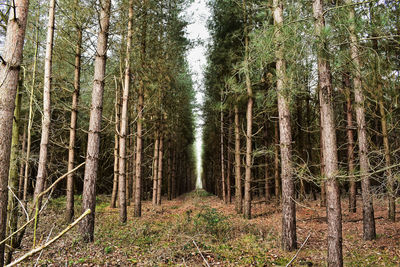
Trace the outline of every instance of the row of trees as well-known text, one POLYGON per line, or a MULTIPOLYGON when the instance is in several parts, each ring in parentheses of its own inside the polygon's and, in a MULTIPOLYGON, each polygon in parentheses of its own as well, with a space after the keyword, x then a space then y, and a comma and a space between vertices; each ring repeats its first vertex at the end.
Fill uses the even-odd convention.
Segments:
POLYGON ((183 0, 159 1, 145 0, 141 1, 123 0, 114 3, 110 0, 91 1, 69 0, 36 1, 14 0, 2 7, 2 22, 4 45, 0 70, 0 112, 1 116, 0 129, 0 216, 1 220, 0 239, 0 266, 2 266, 6 243, 8 252, 5 262, 11 262, 13 249, 20 247, 25 231, 25 217, 37 227, 40 213, 52 195, 66 195, 66 221, 72 222, 77 208, 74 202, 74 195, 82 192, 82 211, 92 210, 80 223, 80 231, 84 240, 93 242, 94 236, 96 193, 111 193, 111 207, 119 207, 121 223, 127 222, 127 207, 132 201, 135 216, 141 216, 141 201, 153 198, 153 205, 161 205, 161 196, 166 193, 169 200, 195 188, 193 145, 194 136, 193 107, 194 97, 193 86, 185 56, 189 43, 183 33, 187 23, 181 14, 188 1, 183 0))
POLYGON ((212 35, 212 44, 209 49, 209 64, 206 75, 206 89, 203 167, 203 183, 208 191, 218 194, 227 204, 232 201, 231 196, 234 191, 236 211, 251 219, 252 201, 257 195, 268 202, 274 197, 282 206, 282 247, 286 250, 293 250, 297 247, 296 228, 296 202, 309 198, 320 198, 321 206, 326 206, 328 229, 328 266, 343 266, 342 243, 342 195, 349 194, 349 212, 356 212, 356 194, 361 183, 363 219, 363 236, 366 241, 376 238, 373 198, 386 198, 388 205, 388 219, 395 221, 395 203, 398 190, 399 170, 398 166, 399 130, 397 123, 399 116, 398 104, 399 88, 399 10, 397 1, 370 1, 366 3, 347 0, 330 2, 315 0, 312 5, 305 1, 292 1, 274 0, 268 1, 246 0, 232 4, 225 1, 211 1, 212 19, 209 24, 212 35))

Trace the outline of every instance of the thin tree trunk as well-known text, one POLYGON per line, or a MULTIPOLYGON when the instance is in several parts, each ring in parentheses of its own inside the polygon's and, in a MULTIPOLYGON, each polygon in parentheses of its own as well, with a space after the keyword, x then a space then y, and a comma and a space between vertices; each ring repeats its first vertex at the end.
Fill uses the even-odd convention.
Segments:
MULTIPOLYGON (((135 192, 134 215, 136 217, 141 217, 141 192, 142 188, 141 184, 142 176, 142 171, 141 167, 142 163, 142 123, 143 119, 144 97, 144 82, 142 78, 139 83, 138 90, 138 105, 137 128, 137 140, 136 144, 137 148, 136 157, 136 177, 135 192)), ((147 26, 147 0, 143 0, 144 12, 144 24, 142 30, 141 55, 141 59, 142 69, 145 65, 146 51, 147 26)))
MULTIPOLYGON (((12 140, 10 160, 9 179, 9 187, 14 192, 9 191, 8 202, 8 215, 7 236, 17 230, 19 213, 18 215, 18 204, 16 199, 13 194, 13 192, 17 194, 18 184, 19 179, 18 174, 18 164, 22 164, 22 161, 19 162, 19 136, 20 120, 20 116, 22 97, 21 91, 23 82, 21 77, 17 91, 16 100, 15 99, 14 122, 12 128, 12 140)), ((10 240, 8 244, 9 246, 9 250, 7 254, 6 261, 7 264, 11 262, 13 250, 16 248, 17 240, 17 235, 14 235, 10 240)))
MULTIPOLYGON (((323 151, 322 146, 323 148, 323 135, 321 130, 320 133, 320 175, 321 179, 320 186, 321 191, 320 198, 320 206, 322 207, 326 207, 326 186, 325 179, 326 181, 325 168, 325 163, 323 151)), ((320 105, 320 128, 322 128, 322 108, 320 105)), ((319 98, 320 100, 320 95, 319 98)))
POLYGON ((282 42, 283 12, 283 5, 281 0, 273 0, 274 14, 274 24, 276 27, 276 39, 275 41, 277 46, 276 55, 277 60, 276 64, 277 80, 278 104, 279 117, 280 135, 281 167, 282 193, 282 246, 284 250, 291 251, 297 248, 296 225, 296 209, 294 199, 294 186, 292 160, 292 149, 291 142, 292 142, 290 117, 289 98, 287 90, 286 63, 284 59, 283 45, 282 42))
MULTIPOLYGON (((41 137, 39 157, 39 162, 35 188, 34 193, 34 202, 35 202, 39 194, 43 191, 45 183, 46 176, 46 172, 48 153, 48 146, 50 130, 51 116, 51 98, 52 66, 53 45, 54 35, 55 9, 55 0, 50 0, 49 13, 47 32, 46 48, 44 81, 43 98, 43 113, 42 122, 41 137)), ((38 203, 39 209, 41 205, 41 199, 39 199, 38 203)))
POLYGON ((238 106, 236 103, 234 106, 234 117, 235 145, 235 204, 236 212, 238 213, 242 213, 243 208, 242 207, 242 193, 241 172, 241 166, 240 145, 240 133, 239 128, 240 130, 239 121, 239 111, 238 106))
POLYGON ((157 182, 158 168, 158 164, 159 146, 159 133, 157 132, 155 136, 154 150, 153 161, 152 179, 153 183, 153 187, 152 204, 155 206, 157 203, 157 187, 158 183, 157 182))
POLYGON ((102 115, 103 97, 106 66, 106 59, 110 16, 111 0, 102 0, 100 3, 100 29, 97 42, 96 57, 94 65, 94 81, 92 93, 92 102, 90 115, 89 128, 87 151, 82 200, 82 209, 84 213, 89 208, 92 212, 81 221, 80 228, 81 235, 85 242, 93 242, 94 238, 95 206, 96 208, 96 184, 99 156, 99 152, 101 125, 102 115))
MULTIPOLYGON (((18 196, 21 201, 23 198, 23 191, 24 177, 25 163, 25 159, 22 159, 26 150, 26 141, 27 131, 25 126, 23 126, 24 131, 23 129, 22 142, 21 155, 19 175, 18 192, 18 196)), ((23 121, 27 121, 27 116, 25 116, 25 120, 23 121)))
POLYGON ((363 204, 363 236, 364 240, 372 240, 376 238, 375 221, 372 195, 370 191, 370 186, 368 152, 368 148, 367 127, 365 117, 365 110, 364 106, 365 98, 362 90, 361 77, 361 66, 357 44, 358 42, 356 34, 355 17, 355 13, 352 0, 345 0, 346 5, 348 5, 350 26, 349 26, 351 59, 354 65, 353 78, 354 89, 356 108, 355 106, 356 112, 358 136, 361 180, 363 204))
POLYGON ((121 223, 125 223, 127 219, 126 196, 126 185, 127 181, 126 170, 126 141, 128 125, 128 104, 130 84, 130 54, 132 41, 133 7, 133 0, 129 0, 129 12, 128 29, 127 44, 125 62, 125 77, 123 90, 122 95, 121 123, 119 142, 119 197, 120 219, 121 223))
POLYGON ((338 174, 338 162, 334 112, 333 105, 331 74, 326 42, 322 34, 325 25, 323 4, 322 0, 314 0, 313 7, 313 11, 315 22, 315 28, 318 45, 318 63, 319 91, 321 110, 321 121, 322 143, 321 147, 324 161, 326 181, 327 214, 328 232, 328 266, 343 266, 342 243, 342 223, 341 206, 339 185, 336 177, 338 174))
POLYGON ((226 177, 227 185, 227 202, 230 203, 231 203, 232 199, 231 201, 231 153, 230 149, 232 134, 232 120, 231 111, 229 111, 229 122, 228 131, 227 150, 227 173, 226 177))
POLYGON ((167 165, 168 171, 167 192, 168 200, 171 200, 172 198, 172 156, 171 145, 171 141, 169 138, 168 143, 168 156, 167 165))
POLYGON ((350 77, 348 73, 343 73, 343 81, 344 91, 346 99, 346 107, 347 129, 347 148, 348 164, 349 186, 350 184, 349 193, 349 211, 355 214, 356 210, 356 192, 357 194, 356 182, 354 174, 355 174, 354 153, 354 145, 353 124, 352 105, 350 87, 350 77))
POLYGON ((173 150, 172 159, 172 167, 171 182, 171 186, 172 190, 171 191, 172 199, 176 198, 177 194, 176 193, 177 189, 176 188, 176 175, 177 165, 176 161, 177 153, 176 149, 173 150))
POLYGON ((247 1, 243 0, 244 20, 245 26, 244 30, 245 40, 245 74, 247 94, 248 100, 247 104, 246 119, 247 123, 246 136, 246 162, 245 171, 244 206, 244 217, 250 220, 251 216, 251 184, 252 176, 251 178, 252 158, 252 134, 253 112, 253 95, 251 82, 250 78, 249 61, 249 45, 247 13, 247 7, 246 2, 247 1))
POLYGON ((222 88, 220 99, 221 97, 220 105, 221 103, 220 116, 220 146, 221 166, 221 173, 222 193, 222 198, 225 204, 227 203, 226 192, 226 190, 225 185, 226 187, 225 177, 224 150, 224 123, 223 104, 223 96, 224 92, 222 88))
MULTIPOLYGON (((25 171, 24 176, 23 197, 23 201, 25 206, 27 206, 27 193, 28 189, 29 171, 30 156, 31 146, 31 139, 33 119, 34 114, 33 109, 34 89, 36 77, 36 73, 38 57, 39 47, 39 27, 37 27, 35 35, 35 42, 36 46, 35 47, 33 67, 32 76, 32 81, 30 93, 29 108, 29 112, 27 136, 27 149, 26 154, 25 171)), ((36 20, 36 24, 39 25, 40 13, 40 3, 37 9, 36 20)))
POLYGON ((116 77, 114 77, 115 79, 115 103, 114 107, 115 113, 115 124, 114 145, 114 166, 113 171, 114 169, 113 178, 113 185, 110 208, 116 208, 117 196, 118 189, 119 169, 119 143, 120 121, 120 99, 121 99, 119 95, 120 91, 116 77))
POLYGON ((158 161, 158 165, 157 184, 157 205, 161 205, 161 196, 162 184, 163 166, 163 136, 162 131, 161 131, 159 139, 158 161))
MULTIPOLYGON (((68 154, 68 173, 74 168, 75 152, 75 144, 77 123, 78 103, 79 99, 80 87, 81 56, 82 38, 82 29, 80 25, 76 24, 77 41, 75 51, 75 59, 74 82, 74 90, 72 98, 70 129, 69 151, 68 154)), ((73 222, 74 212, 74 175, 72 172, 67 178, 66 213, 66 222, 73 222)), ((75 0, 75 8, 79 10, 79 0, 75 0)))
POLYGON ((276 200, 278 203, 281 198, 281 182, 279 172, 279 143, 280 145, 279 136, 279 122, 276 122, 274 125, 274 130, 275 138, 274 143, 275 141, 274 152, 274 174, 275 190, 275 194, 276 200))
MULTIPOLYGON (((270 185, 269 166, 269 157, 267 153, 266 152, 265 159, 264 175, 265 181, 265 199, 266 203, 268 203, 271 197, 270 192, 270 185)), ((267 150, 268 142, 268 132, 267 125, 268 127, 267 121, 264 125, 264 143, 267 150)))
MULTIPOLYGON (((0 240, 5 239, 7 213, 8 191, 8 181, 10 161, 12 129, 15 105, 15 100, 17 92, 19 73, 21 67, 25 34, 26 24, 28 14, 29 0, 15 0, 13 6, 11 6, 2 58, 2 62, 0 65, 0 124, 0 240)), ((3 267, 3 263, 5 243, 0 246, 0 267, 3 267)))

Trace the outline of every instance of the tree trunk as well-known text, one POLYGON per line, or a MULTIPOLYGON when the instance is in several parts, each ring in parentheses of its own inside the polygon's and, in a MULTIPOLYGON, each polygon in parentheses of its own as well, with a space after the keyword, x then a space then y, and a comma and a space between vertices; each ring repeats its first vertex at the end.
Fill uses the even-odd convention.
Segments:
POLYGON ((326 182, 327 213, 328 233, 328 266, 343 266, 342 243, 342 225, 340 193, 338 182, 336 177, 338 174, 338 162, 335 125, 335 119, 333 105, 331 74, 330 66, 327 51, 328 50, 326 41, 322 35, 322 32, 325 26, 323 3, 322 0, 314 0, 313 7, 313 11, 315 22, 315 29, 318 45, 318 53, 317 57, 318 61, 319 93, 321 112, 321 121, 322 143, 321 147, 324 161, 326 182))
POLYGON ((95 207, 96 205, 96 184, 99 156, 100 135, 102 115, 103 97, 105 77, 108 34, 110 16, 111 0, 102 0, 100 3, 100 31, 98 35, 95 63, 94 64, 94 81, 92 93, 92 102, 90 115, 89 128, 87 151, 82 200, 82 208, 83 212, 89 209, 93 211, 81 221, 80 227, 80 231, 84 241, 87 242, 93 242, 94 238, 95 207))
MULTIPOLYGON (((142 161, 142 125, 143 119, 144 97, 144 83, 143 78, 139 81, 138 92, 138 104, 137 127, 137 140, 136 144, 137 148, 136 153, 136 175, 135 190, 134 213, 135 217, 141 217, 141 193, 142 167, 141 169, 142 161)), ((144 24, 142 30, 141 55, 141 61, 142 69, 145 65, 146 51, 147 25, 147 0, 143 0, 144 12, 144 24)))
POLYGON ((126 142, 128 126, 128 104, 130 84, 130 55, 132 39, 133 9, 133 0, 129 0, 129 11, 127 44, 125 62, 125 77, 123 90, 122 95, 121 123, 120 131, 119 144, 119 197, 120 219, 121 223, 125 223, 127 219, 126 196, 126 185, 127 181, 126 170, 126 142))
MULTIPOLYGON (((10 161, 9 178, 9 188, 12 188, 9 192, 8 201, 8 216, 7 235, 11 234, 17 230, 19 213, 18 215, 18 204, 16 199, 13 194, 13 193, 17 195, 18 185, 19 180, 18 173, 18 163, 21 165, 22 161, 19 162, 19 139, 20 117, 21 105, 22 99, 22 95, 21 91, 23 82, 21 78, 20 80, 15 101, 14 122, 12 128, 12 141, 10 161)), ((8 243, 9 247, 9 250, 7 254, 6 261, 7 264, 11 262, 13 250, 16 248, 17 240, 17 235, 14 235, 8 243)))
POLYGON ((368 148, 367 127, 365 117, 365 111, 364 104, 365 98, 362 90, 361 77, 361 66, 357 44, 358 42, 356 34, 355 17, 355 13, 352 0, 345 0, 346 5, 349 5, 348 9, 349 11, 349 22, 350 46, 351 60, 354 64, 353 79, 355 99, 358 136, 361 180, 363 204, 363 236, 364 240, 372 240, 376 238, 375 224, 373 202, 372 196, 370 190, 369 168, 368 153, 368 148))
POLYGON ((251 184, 252 176, 251 178, 252 158, 252 134, 253 112, 253 95, 251 82, 250 78, 249 61, 249 43, 247 13, 247 7, 246 2, 247 1, 243 0, 244 19, 245 27, 244 25, 245 45, 245 57, 244 61, 245 67, 245 74, 247 94, 248 100, 247 104, 246 119, 247 124, 246 133, 246 159, 245 174, 244 197, 244 217, 250 220, 251 216, 251 184))
POLYGON ((176 193, 176 176, 177 162, 176 164, 177 151, 175 150, 173 150, 172 159, 172 167, 171 182, 171 186, 172 190, 171 191, 172 199, 176 198, 177 194, 176 193))
POLYGON ((34 193, 34 204, 37 200, 39 209, 41 205, 41 199, 37 199, 38 195, 43 191, 46 177, 46 169, 47 165, 49 134, 50 134, 51 112, 51 99, 50 95, 51 93, 52 71, 52 63, 53 47, 54 33, 55 11, 55 0, 50 0, 49 13, 47 32, 46 48, 44 78, 43 101, 43 112, 41 134, 38 171, 37 175, 35 188, 34 193))
POLYGON ((356 196, 357 190, 355 177, 354 150, 353 124, 352 105, 350 87, 350 77, 348 73, 343 73, 343 81, 344 91, 346 99, 346 107, 347 129, 347 148, 348 164, 349 186, 350 184, 349 193, 349 211, 355 214, 356 210, 356 196))
MULTIPOLYGON (((74 82, 74 90, 72 98, 70 129, 69 151, 68 156, 68 173, 74 168, 75 145, 77 122, 78 104, 80 89, 80 81, 81 61, 82 33, 82 29, 80 25, 76 24, 77 41, 75 51, 75 59, 74 82)), ((74 212, 74 174, 72 173, 67 177, 66 216, 66 222, 73 222, 74 212)), ((75 8, 78 9, 79 7, 79 0, 75 0, 75 8)))
MULTIPOLYGON (((20 164, 19 169, 20 167, 19 174, 18 193, 18 197, 21 201, 23 198, 23 193, 24 175, 25 165, 25 161, 26 160, 22 159, 26 150, 26 128, 27 127, 23 126, 24 132, 23 130, 22 141, 21 155, 20 164)), ((27 116, 25 116, 25 120, 23 121, 27 121, 27 116)))
POLYGON ((169 138, 168 143, 168 156, 167 165, 168 171, 167 192, 168 200, 171 200, 172 198, 172 156, 171 145, 171 141, 169 138))
MULTIPOLYGON (((8 181, 10 161, 12 129, 16 96, 19 76, 19 71, 21 67, 27 17, 29 4, 29 0, 15 0, 14 5, 11 9, 7 26, 7 30, 2 58, 4 59, 0 65, 0 97, 0 186, 0 240, 5 239, 7 213, 8 191, 8 181)), ((0 267, 4 264, 3 262, 5 243, 0 246, 0 267)))
POLYGON ((294 199, 294 186, 292 160, 292 149, 291 144, 292 140, 291 131, 290 113, 288 92, 287 88, 286 65, 284 58, 282 39, 283 15, 283 5, 281 0, 273 0, 274 12, 274 22, 276 29, 276 56, 277 60, 276 64, 277 80, 278 104, 279 117, 280 137, 281 165, 282 195, 282 246, 284 250, 291 251, 297 248, 296 225, 296 209, 294 199))
POLYGON ((281 198, 281 182, 279 172, 279 143, 280 145, 279 136, 279 124, 280 123, 276 122, 274 127, 275 141, 274 139, 275 144, 274 151, 274 174, 275 190, 275 194, 276 200, 278 203, 281 198))
POLYGON ((158 168, 158 164, 159 146, 159 135, 158 130, 155 136, 154 150, 153 163, 152 177, 153 183, 153 187, 152 204, 155 206, 157 203, 157 187, 158 183, 157 182, 158 168))
POLYGON ((225 204, 227 203, 226 192, 226 187, 225 189, 226 184, 225 177, 225 173, 224 154, 224 123, 223 104, 223 96, 224 92, 222 88, 220 99, 221 97, 220 106, 221 104, 220 115, 220 145, 221 165, 221 173, 222 193, 222 198, 225 204))
MULTIPOLYGON (((32 81, 30 93, 29 108, 28 128, 27 133, 27 143, 25 169, 24 175, 23 198, 24 205, 27 206, 27 193, 28 189, 29 171, 30 156, 31 146, 31 139, 33 119, 34 114, 33 109, 34 91, 36 76, 37 63, 38 59, 39 45, 39 27, 37 27, 35 35, 35 41, 36 45, 35 47, 33 67, 32 76, 32 81)), ((37 9, 36 20, 36 24, 39 25, 40 13, 40 4, 37 9)))
POLYGON ((163 136, 162 131, 161 131, 159 139, 158 164, 157 184, 157 203, 156 203, 159 207, 161 204, 161 196, 162 184, 163 166, 163 136))
MULTIPOLYGON (((269 157, 267 153, 266 152, 265 159, 264 175, 265 183, 265 199, 266 203, 268 203, 271 197, 270 192, 270 185, 269 166, 269 157)), ((265 149, 267 149, 268 145, 268 131, 267 126, 268 126, 267 122, 265 123, 264 124, 264 139, 265 149)))
POLYGON ((226 177, 227 187, 227 201, 230 205, 231 201, 231 153, 230 149, 232 134, 231 136, 232 130, 232 126, 231 128, 232 122, 231 111, 229 111, 229 116, 228 118, 229 122, 228 131, 227 150, 227 173, 226 177))
POLYGON ((241 172, 241 166, 240 145, 240 133, 239 128, 240 130, 239 121, 239 113, 238 106, 239 105, 235 104, 234 109, 234 113, 235 141, 235 204, 236 212, 238 213, 242 213, 242 193, 241 172))
POLYGON ((114 145, 114 166, 113 171, 114 169, 113 178, 113 185, 110 208, 116 208, 117 196, 118 189, 119 169, 119 143, 120 121, 120 91, 116 77, 114 77, 115 81, 115 103, 114 107, 115 111, 115 124, 114 145))

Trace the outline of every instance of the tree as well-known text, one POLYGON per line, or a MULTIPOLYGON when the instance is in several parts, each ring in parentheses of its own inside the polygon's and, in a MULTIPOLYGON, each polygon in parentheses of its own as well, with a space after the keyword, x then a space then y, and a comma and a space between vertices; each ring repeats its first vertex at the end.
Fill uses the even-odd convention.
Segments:
POLYGON ((96 184, 99 154, 100 137, 102 114, 103 97, 106 66, 106 60, 108 37, 109 24, 110 18, 111 0, 102 0, 100 3, 100 30, 98 34, 96 53, 95 63, 94 78, 92 94, 92 102, 90 114, 88 141, 86 160, 82 201, 82 209, 84 212, 89 208, 92 212, 81 221, 80 228, 81 234, 85 242, 93 242, 94 238, 94 230, 96 190, 96 184))
POLYGON ((279 126, 280 130, 281 171, 282 189, 282 246, 284 250, 293 250, 297 248, 296 225, 296 209, 294 199, 293 169, 291 161, 292 156, 291 145, 292 139, 291 134, 290 111, 289 107, 286 71, 286 63, 284 59, 282 39, 283 15, 283 5, 281 0, 273 0, 274 16, 274 24, 276 28, 275 36, 276 48, 276 67, 277 83, 276 88, 278 95, 279 126))
POLYGON ((372 196, 370 190, 369 168, 368 155, 368 149, 367 128, 365 116, 365 109, 364 107, 365 99, 362 87, 360 57, 357 45, 357 38, 355 28, 355 13, 352 0, 345 0, 346 5, 348 5, 349 27, 350 49, 351 59, 353 63, 353 83, 356 107, 355 108, 356 112, 358 139, 360 166, 363 206, 363 236, 364 240, 372 240, 376 238, 374 212, 372 196))
MULTIPOLYGON (((7 213, 8 191, 8 181, 10 161, 12 129, 13 119, 20 67, 21 67, 23 49, 28 12, 29 0, 15 0, 12 6, 7 26, 6 39, 0 67, 0 98, 0 128, 0 208, 0 240, 5 239, 7 213)), ((0 246, 0 267, 3 266, 4 251, 5 243, 0 246)))
POLYGON ((51 92, 52 74, 53 43, 54 37, 55 8, 55 0, 51 0, 50 2, 48 19, 47 34, 46 44, 45 69, 44 78, 43 101, 43 106, 42 129, 40 146, 39 163, 34 194, 34 202, 38 201, 38 206, 40 209, 41 203, 41 199, 37 199, 39 194, 43 191, 45 183, 46 175, 46 170, 48 155, 48 147, 50 131, 51 115, 51 100, 50 96, 51 92))
POLYGON ((127 39, 127 43, 125 63, 125 77, 122 98, 121 123, 119 145, 119 196, 120 218, 121 223, 125 223, 127 219, 126 200, 126 159, 126 141, 128 122, 128 103, 130 84, 130 58, 132 38, 133 18, 133 0, 129 0, 129 15, 127 39))
POLYGON ((322 35, 325 27, 324 10, 322 0, 315 0, 313 3, 313 13, 315 21, 315 29, 317 40, 318 73, 319 83, 319 94, 321 110, 321 128, 322 142, 321 146, 323 157, 324 172, 326 179, 327 218, 328 226, 328 266, 343 266, 342 243, 342 226, 341 207, 339 186, 336 177, 338 173, 338 163, 335 124, 332 95, 333 91, 332 87, 330 63, 327 53, 327 45, 326 41, 322 35))

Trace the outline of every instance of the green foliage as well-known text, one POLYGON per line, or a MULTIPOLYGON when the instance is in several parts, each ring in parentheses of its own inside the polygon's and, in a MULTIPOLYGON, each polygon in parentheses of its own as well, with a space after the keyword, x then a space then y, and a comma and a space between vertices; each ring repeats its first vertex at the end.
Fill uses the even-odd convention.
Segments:
POLYGON ((193 219, 193 223, 195 228, 201 231, 212 235, 219 239, 222 238, 222 239, 226 238, 229 232, 230 227, 229 223, 228 218, 219 212, 215 208, 211 208, 206 205, 193 219))

